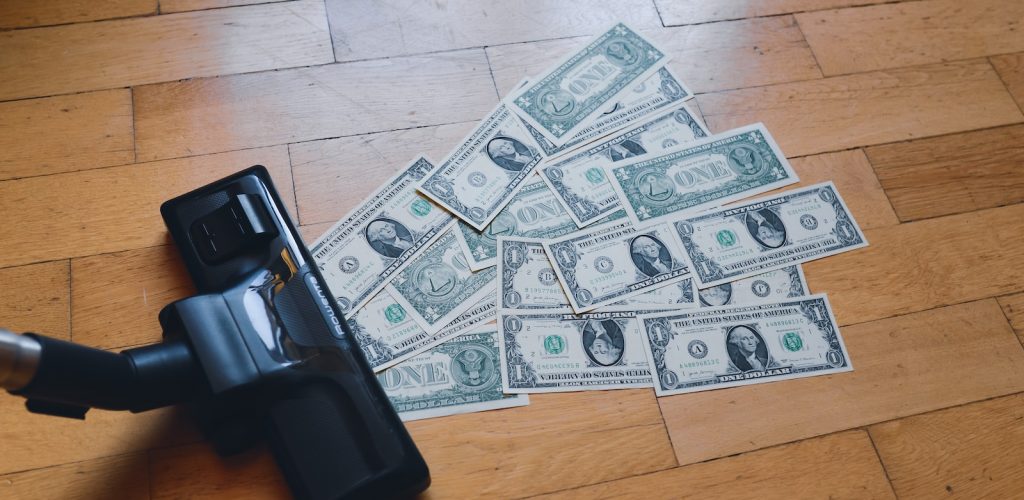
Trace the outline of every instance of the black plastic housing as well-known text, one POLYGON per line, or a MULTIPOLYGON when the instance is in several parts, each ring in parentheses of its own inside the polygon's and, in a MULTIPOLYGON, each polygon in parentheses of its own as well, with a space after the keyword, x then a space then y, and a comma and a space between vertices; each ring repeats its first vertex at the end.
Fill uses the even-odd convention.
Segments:
POLYGON ((121 355, 28 332, 40 345, 42 356, 34 376, 28 385, 11 393, 29 398, 26 405, 31 412, 79 419, 83 419, 90 408, 139 412, 188 401, 202 390, 203 380, 189 347, 183 339, 173 339, 160 344, 126 350, 121 355))
POLYGON ((167 341, 186 340, 208 383, 195 403, 202 430, 222 454, 237 452, 265 436, 269 445, 294 495, 303 499, 410 497, 428 488, 430 480, 427 466, 351 335, 335 300, 326 291, 326 284, 295 228, 264 166, 255 166, 164 203, 160 211, 200 295, 171 304, 160 313, 167 341))

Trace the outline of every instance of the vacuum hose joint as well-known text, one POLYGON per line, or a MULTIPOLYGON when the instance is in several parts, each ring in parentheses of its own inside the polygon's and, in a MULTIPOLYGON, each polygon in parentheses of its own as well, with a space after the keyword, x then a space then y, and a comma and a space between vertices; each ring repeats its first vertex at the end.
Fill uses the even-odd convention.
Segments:
POLYGON ((126 350, 120 354, 30 333, 21 335, 0 329, 0 388, 29 399, 29 409, 34 412, 82 418, 88 408, 140 412, 189 400, 203 389, 203 374, 187 343, 181 338, 169 339, 162 343, 126 350))
POLYGON ((42 349, 40 343, 34 338, 22 335, 15 334, 7 330, 0 328, 0 388, 12 391, 20 389, 28 385, 34 377, 38 369, 42 349))

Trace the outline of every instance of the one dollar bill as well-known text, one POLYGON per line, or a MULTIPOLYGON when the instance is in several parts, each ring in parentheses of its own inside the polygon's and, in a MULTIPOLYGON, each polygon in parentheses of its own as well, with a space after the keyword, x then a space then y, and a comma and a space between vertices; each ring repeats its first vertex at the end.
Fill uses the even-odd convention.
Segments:
POLYGON ((500 343, 502 384, 506 393, 557 392, 651 387, 651 373, 644 352, 635 312, 616 312, 575 315, 570 311, 552 312, 500 311, 498 320, 500 343))
POLYGON ((606 110, 584 126, 562 145, 556 145, 536 129, 525 122, 526 128, 549 157, 560 156, 583 146, 592 141, 652 115, 658 114, 689 99, 694 96, 671 70, 663 66, 655 73, 620 96, 617 102, 608 106, 606 110))
MULTIPOLYGON (((500 257, 497 270, 499 282, 497 300, 500 308, 508 310, 549 311, 560 311, 571 308, 568 298, 559 284, 552 265, 543 248, 543 240, 526 238, 500 237, 498 243, 500 257)), ((676 283, 647 291, 595 309, 598 312, 612 311, 632 311, 644 309, 680 309, 696 307, 696 289, 691 278, 687 278, 676 283)))
POLYGON ((514 91, 509 100, 515 112, 557 146, 565 143, 629 89, 653 74, 668 61, 669 56, 649 41, 622 23, 618 23, 596 37, 584 47, 523 87, 514 91))
POLYGON ((680 215, 718 206, 798 182, 798 177, 763 124, 755 124, 714 135, 653 157, 647 157, 605 166, 611 185, 629 216, 637 224, 658 220, 674 219, 680 215))
POLYGON ((578 226, 583 227, 621 209, 618 196, 606 176, 605 167, 645 155, 655 155, 708 136, 709 132, 685 105, 680 104, 669 112, 653 118, 632 128, 596 142, 574 153, 541 166, 539 173, 578 226))
POLYGON ((678 310, 689 309, 697 307, 696 299, 697 291, 694 279, 687 277, 680 281, 645 291, 637 295, 631 296, 616 302, 593 309, 592 312, 633 311, 642 310, 678 310))
POLYGON ((446 208, 466 223, 478 230, 483 230, 533 174, 536 167, 545 157, 522 123, 502 102, 459 144, 439 166, 420 182, 419 191, 446 208))
POLYGON ((493 326, 487 326, 479 330, 456 337, 427 351, 403 362, 377 375, 379 381, 402 420, 406 421, 457 414, 521 406, 529 404, 528 395, 503 395, 500 373, 500 358, 498 348, 498 335, 493 326))
POLYGON ((638 228, 628 221, 622 222, 617 221, 591 228, 543 243, 546 253, 574 311, 580 313, 683 280, 689 273, 682 254, 668 224, 656 224, 638 228))
POLYGON ((783 268, 703 289, 698 291, 700 307, 711 307, 747 305, 779 301, 810 294, 802 269, 801 265, 792 265, 783 268))
POLYGON ((494 293, 496 271, 493 267, 473 273, 455 239, 454 228, 447 231, 404 269, 396 275, 386 289, 391 295, 427 333, 434 334, 485 297, 494 293))
POLYGON ((554 194, 541 179, 534 177, 532 181, 528 182, 497 215, 483 231, 478 231, 465 224, 458 224, 457 236, 472 269, 477 270, 495 265, 497 252, 496 241, 499 236, 518 236, 542 238, 551 238, 564 235, 579 230, 573 220, 557 200, 554 194))
POLYGON ((374 371, 381 371, 448 339, 463 333, 487 321, 493 320, 496 315, 496 305, 494 296, 486 296, 454 319, 435 334, 427 333, 413 318, 405 308, 385 288, 365 306, 348 318, 348 324, 365 357, 374 371))
POLYGON ((813 295, 807 297, 760 305, 701 309, 690 311, 647 314, 640 317, 645 349, 653 371, 656 395, 662 396, 849 371, 853 369, 847 351, 828 301, 825 295, 813 295))
POLYGON ((314 243, 311 252, 344 314, 349 314, 361 308, 418 254, 440 236, 454 220, 449 213, 417 194, 415 186, 435 168, 425 157, 420 157, 390 179, 380 188, 344 217, 314 243))
POLYGON ((833 184, 828 182, 745 203, 741 205, 682 218, 673 224, 700 289, 866 246, 867 241, 833 184))

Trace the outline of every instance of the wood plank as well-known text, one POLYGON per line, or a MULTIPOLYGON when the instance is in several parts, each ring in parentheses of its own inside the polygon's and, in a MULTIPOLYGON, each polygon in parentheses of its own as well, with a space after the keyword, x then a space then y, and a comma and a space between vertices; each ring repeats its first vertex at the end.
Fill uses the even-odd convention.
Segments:
POLYGON ((773 0, 769 2, 762 0, 733 0, 713 2, 702 0, 654 0, 665 26, 671 26, 767 16, 774 16, 799 12, 881 3, 891 0, 773 0))
POLYGON ((838 320, 843 324, 852 324, 1017 292, 1024 290, 1024 269, 1019 264, 1024 258, 1024 246, 1019 244, 1024 228, 1024 204, 866 230, 869 247, 803 264, 811 290, 829 293, 838 320))
POLYGON ((283 0, 160 0, 160 11, 162 14, 218 8, 234 7, 266 3, 279 2, 283 0))
POLYGON ((41 261, 92 255, 167 244, 170 240, 159 212, 159 206, 162 202, 254 164, 263 164, 269 169, 290 211, 294 214, 294 199, 286 146, 130 165, 0 182, 0 213, 18 213, 18 217, 8 219, 0 267, 41 261))
POLYGON ((1012 295, 1000 297, 997 299, 1007 319, 1024 345, 1024 293, 1020 293, 1012 295))
POLYGON ((694 92, 706 92, 821 78, 821 72, 793 16, 772 17, 667 29, 656 34, 665 51, 672 55, 671 66, 694 92))
POLYGON ((25 399, 4 394, 0 399, 0 439, 4 444, 4 451, 0 456, 0 474, 15 472, 136 452, 149 449, 198 442, 203 438, 191 423, 191 416, 181 409, 168 408, 136 414, 95 410, 89 412, 85 422, 62 418, 29 413, 24 406, 25 399))
POLYGON ((162 331, 157 314, 169 303, 195 294, 194 287, 174 244, 73 259, 71 263, 72 291, 72 319, 75 342, 110 350, 157 342, 162 339, 162 331))
MULTIPOLYGON (((706 92, 819 78, 821 74, 799 28, 791 16, 775 17, 664 29, 649 33, 650 37, 673 58, 668 64, 693 92, 706 92)), ((524 77, 539 74, 587 41, 585 37, 492 47, 487 47, 487 51, 499 93, 504 96, 524 77)))
POLYGON ((541 498, 617 498, 674 499, 737 498, 779 499, 804 498, 895 498, 869 437, 865 431, 850 431, 712 461, 556 493, 541 498))
POLYGON ((289 150, 299 208, 300 224, 311 224, 336 221, 346 214, 390 177, 422 153, 435 163, 444 159, 473 128, 478 122, 465 122, 455 124, 409 129, 289 145, 289 150))
POLYGON ((325 9, 321 1, 310 0, 295 3, 259 5, 234 9, 221 9, 179 14, 78 24, 0 33, 0 73, 6 76, 0 84, 0 100, 86 91, 183 79, 333 62, 325 9))
POLYGON ((1021 25, 1024 14, 1024 3, 998 0, 973 0, 967 3, 957 0, 927 0, 797 14, 797 19, 825 75, 843 74, 972 58, 1024 50, 1024 30, 1021 25))
POLYGON ((231 457, 219 457, 207 443, 157 450, 150 453, 153 500, 186 498, 197 499, 287 499, 292 498, 281 474, 269 451, 264 448, 253 449, 231 457))
POLYGON ((423 56, 378 60, 146 86, 135 89, 136 117, 136 144, 139 160, 149 160, 319 139, 412 127, 479 120, 495 106, 497 102, 484 51, 478 49, 423 56))
POLYGON ((126 89, 113 90, 65 96, 0 103, 0 150, 5 151, 0 161, 0 180, 130 163, 134 160, 131 91, 126 89))
POLYGON ((801 180, 798 184, 781 188, 763 196, 827 181, 833 181, 861 228, 868 229, 895 225, 899 222, 863 151, 853 150, 834 153, 828 153, 791 159, 791 164, 801 180))
POLYGON ((962 498, 1015 498, 1021 495, 1020 485, 1024 482, 1024 428, 1019 424, 1024 418, 1024 394, 1010 396, 902 419, 873 426, 869 430, 898 496, 905 499, 962 498))
POLYGON ((4 328, 16 333, 33 332, 66 340, 70 338, 70 330, 69 306, 70 294, 69 265, 67 261, 54 261, 45 263, 10 268, 0 269, 0 283, 5 284, 0 289, 0 328, 4 328))
MULTIPOLYGON (((431 470, 432 482, 426 498, 446 498, 521 497, 636 475, 673 467, 675 462, 652 391, 648 390, 616 391, 531 395, 531 406, 412 422, 407 425, 431 470)), ((213 496, 229 488, 227 496, 242 498, 280 498, 276 475, 268 472, 271 467, 268 453, 257 452, 244 459, 242 464, 217 464, 207 449, 190 447, 153 453, 153 491, 162 497, 213 496)))
POLYGON ((1009 91, 1013 96, 1019 108, 1024 109, 1024 53, 1013 54, 998 56, 990 58, 991 62, 1009 91))
POLYGON ((408 427, 431 469, 433 480, 429 496, 434 498, 523 497, 666 469, 676 464, 653 392, 649 390, 618 390, 612 391, 530 395, 531 406, 413 422, 408 427))
POLYGON ((660 398, 659 402, 680 463, 686 464, 792 441, 1024 390, 1024 351, 1003 317, 995 300, 989 299, 892 318, 843 327, 842 331, 855 371, 842 374, 660 398))
POLYGON ((400 0, 327 0, 328 11, 337 60, 345 61, 487 46, 546 39, 596 34, 616 21, 622 21, 646 34, 662 27, 653 3, 646 0, 622 0, 614 2, 595 0, 581 0, 573 2, 548 1, 523 3, 511 3, 500 0, 455 0, 443 2, 411 2, 400 0))
POLYGON ((298 227, 299 232, 305 244, 310 245, 315 241, 334 224, 335 221, 330 221, 316 224, 305 225, 298 227))
POLYGON ((1024 201, 1024 124, 1006 127, 872 147, 865 150, 901 221, 907 221, 990 208, 1024 201))
POLYGON ((155 14, 157 10, 157 0, 109 0, 98 2, 91 0, 51 0, 44 2, 36 0, 5 0, 0 11, 0 29, 22 28, 91 21, 123 17, 129 17, 155 14))
POLYGON ((724 130, 759 121, 766 124, 787 155, 797 156, 945 134, 1020 122, 1024 119, 991 66, 984 59, 844 76, 702 95, 698 99, 709 126, 714 130, 724 130))
POLYGON ((59 498, 65 500, 89 500, 105 498, 114 498, 130 500, 149 498, 149 481, 146 454, 128 454, 119 456, 99 458, 71 464, 61 465, 0 476, 0 497, 12 500, 41 500, 59 498))

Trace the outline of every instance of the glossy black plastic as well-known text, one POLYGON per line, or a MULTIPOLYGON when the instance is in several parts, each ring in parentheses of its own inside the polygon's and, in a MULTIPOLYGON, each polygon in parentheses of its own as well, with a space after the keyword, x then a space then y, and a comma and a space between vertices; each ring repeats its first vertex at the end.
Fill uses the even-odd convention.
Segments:
POLYGON ((429 486, 428 468, 355 343, 336 304, 286 212, 265 168, 256 166, 164 203, 160 210, 200 294, 169 305, 160 315, 167 339, 186 338, 208 382, 195 404, 201 427, 221 453, 233 453, 265 437, 293 493, 299 498, 387 498, 412 496, 429 486))

